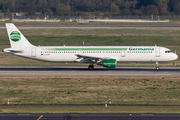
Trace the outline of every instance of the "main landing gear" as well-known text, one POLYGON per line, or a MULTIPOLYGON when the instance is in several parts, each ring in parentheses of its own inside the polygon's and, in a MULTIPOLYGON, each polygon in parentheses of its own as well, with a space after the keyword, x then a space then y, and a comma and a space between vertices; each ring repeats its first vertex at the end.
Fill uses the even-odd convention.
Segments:
POLYGON ((158 62, 156 62, 156 69, 158 72, 159 69, 158 62))
POLYGON ((89 65, 88 68, 90 70, 92 70, 94 67, 94 65, 89 65))

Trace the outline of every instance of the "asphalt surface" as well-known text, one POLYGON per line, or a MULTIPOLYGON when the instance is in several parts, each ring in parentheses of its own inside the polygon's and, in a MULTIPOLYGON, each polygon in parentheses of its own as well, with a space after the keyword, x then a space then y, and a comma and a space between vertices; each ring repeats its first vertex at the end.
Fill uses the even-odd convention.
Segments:
POLYGON ((180 119, 180 115, 178 114, 0 114, 0 120, 178 120, 180 119))
POLYGON ((0 75, 3 76, 180 76, 180 67, 161 67, 159 71, 156 70, 155 67, 121 67, 110 69, 111 68, 96 67, 92 70, 88 70, 87 67, 0 67, 0 75))
MULTIPOLYGON (((30 28, 35 29, 39 29, 43 28, 42 29, 46 28, 51 29, 180 29, 180 26, 16 26, 19 28, 30 28)), ((5 26, 0 26, 0 28, 5 28, 5 26)))

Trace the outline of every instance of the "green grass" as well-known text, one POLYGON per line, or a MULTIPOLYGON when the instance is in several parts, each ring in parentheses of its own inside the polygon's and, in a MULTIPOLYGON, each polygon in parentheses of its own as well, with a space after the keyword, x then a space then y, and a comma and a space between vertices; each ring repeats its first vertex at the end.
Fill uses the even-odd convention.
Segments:
POLYGON ((180 77, 117 77, 110 76, 109 78, 105 77, 90 77, 86 76, 80 77, 82 76, 72 77, 65 76, 53 77, 40 77, 42 76, 36 77, 27 76, 19 77, 11 76, 13 77, 5 76, 0 76, 0 104, 6 104, 8 99, 9 99, 10 104, 99 104, 103 104, 110 99, 112 99, 112 104, 133 105, 180 105, 180 95, 179 91, 180 89, 179 85, 180 77))
MULTIPOLYGON (((71 46, 81 46, 84 40, 85 45, 88 46, 126 46, 124 45, 131 46, 153 46, 155 45, 167 47, 174 51, 176 50, 178 55, 180 56, 180 34, 179 36, 180 30, 178 29, 20 29, 22 32, 32 44, 36 45, 47 46, 64 46, 62 45, 71 46)), ((0 52, 0 66, 68 66, 83 66, 88 64, 84 64, 70 63, 66 65, 65 63, 55 63, 41 62, 19 57, 14 56, 4 53, 0 52)), ((2 49, 10 47, 8 38, 7 33, 5 29, 0 29, 0 33, 1 39, 0 49, 2 49)), ((127 63, 122 63, 117 65, 118 66, 155 66, 153 62, 153 64, 148 64, 140 63, 136 64, 132 63, 131 64, 127 63)), ((172 66, 174 62, 167 62, 165 63, 160 63, 160 66, 172 66)), ((180 59, 175 60, 176 63, 178 67, 180 64, 180 59)))
POLYGON ((102 107, 36 107, 38 108, 32 107, 25 108, 27 107, 23 108, 0 108, 0 113, 23 113, 21 114, 28 113, 62 113, 123 113, 132 114, 132 115, 136 113, 141 114, 145 113, 150 114, 179 114, 180 112, 180 108, 161 107, 106 107, 108 108, 102 107))

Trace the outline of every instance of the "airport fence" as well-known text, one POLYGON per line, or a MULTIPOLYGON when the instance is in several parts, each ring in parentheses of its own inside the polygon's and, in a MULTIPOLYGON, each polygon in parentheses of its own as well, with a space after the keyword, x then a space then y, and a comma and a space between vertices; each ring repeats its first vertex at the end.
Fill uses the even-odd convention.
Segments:
POLYGON ((166 20, 175 21, 180 20, 180 15, 153 15, 141 16, 125 15, 118 16, 106 15, 91 15, 75 16, 58 16, 42 15, 37 15, 35 16, 6 16, 2 17, 1 15, 0 19, 4 19, 8 20, 7 19, 11 20, 15 19, 16 20, 28 19, 33 20, 58 20, 62 21, 66 20, 71 19, 71 21, 76 21, 78 19, 129 19, 146 20, 166 20))

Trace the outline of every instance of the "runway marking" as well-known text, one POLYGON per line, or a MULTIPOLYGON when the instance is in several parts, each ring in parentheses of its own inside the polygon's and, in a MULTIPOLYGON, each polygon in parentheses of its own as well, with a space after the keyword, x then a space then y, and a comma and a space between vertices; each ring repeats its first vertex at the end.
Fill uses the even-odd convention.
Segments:
MULTIPOLYGON (((119 75, 124 75, 124 76, 127 76, 128 75, 128 76, 133 76, 134 75, 134 76, 137 76, 138 75, 138 76, 147 76, 147 75, 151 75, 151 76, 159 76, 159 75, 162 75, 162 76, 172 76, 172 74, 119 74, 119 75)), ((113 74, 110 74, 110 75, 113 75, 113 74)), ((114 75, 116 75, 115 73, 114 75)), ((109 75, 109 74, 108 74, 109 75)))
POLYGON ((153 116, 153 114, 141 114, 141 116, 153 116))
POLYGON ((17 114, 20 115, 31 115, 29 114, 17 114))
POLYGON ((42 114, 37 120, 40 120, 43 116, 42 114))

